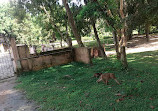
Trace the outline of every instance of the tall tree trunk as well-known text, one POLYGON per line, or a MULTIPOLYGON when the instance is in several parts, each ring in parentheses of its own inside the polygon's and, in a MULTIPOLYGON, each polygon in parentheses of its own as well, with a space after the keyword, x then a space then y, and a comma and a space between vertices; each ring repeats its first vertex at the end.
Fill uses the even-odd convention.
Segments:
POLYGON ((124 11, 123 13, 124 5, 124 0, 120 0, 120 15, 123 21, 123 25, 124 25, 122 29, 121 30, 121 40, 119 46, 120 48, 121 58, 120 58, 122 63, 125 68, 129 67, 128 66, 126 56, 126 47, 127 37, 125 37, 127 29, 125 28, 127 28, 126 24, 127 26, 126 22, 127 21, 123 19, 125 19, 124 11))
POLYGON ((56 36, 54 31, 52 35, 52 40, 53 42, 56 41, 56 36))
POLYGON ((119 42, 121 39, 121 30, 119 28, 117 31, 118 39, 119 42))
POLYGON ((60 43, 61 49, 63 47, 62 43, 62 39, 64 38, 61 37, 60 43))
POLYGON ((69 36, 68 31, 68 24, 66 22, 66 40, 69 47, 72 47, 72 40, 69 36))
POLYGON ((73 18, 73 16, 67 2, 67 0, 62 0, 65 8, 66 10, 66 11, 68 18, 69 24, 71 27, 73 33, 80 47, 84 47, 84 43, 83 45, 80 34, 78 32, 77 28, 75 24, 75 22, 73 18))
POLYGON ((133 32, 132 28, 129 28, 128 26, 127 33, 127 40, 132 40, 132 32, 133 32))
POLYGON ((120 49, 121 54, 121 58, 120 58, 122 63, 125 68, 129 67, 128 66, 126 55, 126 48, 125 50, 126 47, 122 45, 120 49))
MULTIPOLYGON (((92 25, 95 36, 95 38, 97 41, 99 48, 101 52, 101 55, 102 57, 107 59, 107 56, 105 52, 104 47, 103 47, 99 38, 97 30, 95 25, 95 21, 91 18, 90 18, 92 25)), ((89 0, 84 0, 84 1, 87 6, 88 1, 89 0)))
POLYGON ((125 29, 123 29, 125 28, 121 29, 121 40, 119 45, 120 53, 120 59, 124 67, 127 68, 128 66, 126 56, 126 42, 125 33, 125 29))
POLYGON ((119 45, 116 31, 115 29, 112 33, 113 35, 114 43, 117 57, 118 60, 120 60, 120 55, 121 57, 119 50, 119 45))
POLYGON ((145 30, 146 38, 147 42, 149 42, 149 34, 150 26, 147 22, 145 26, 145 30))
POLYGON ((101 55, 102 57, 107 59, 107 57, 104 50, 103 46, 101 44, 98 34, 95 24, 94 20, 91 19, 91 21, 93 28, 96 40, 97 40, 98 45, 101 52, 101 55))
POLYGON ((138 35, 142 34, 141 33, 141 26, 139 24, 138 29, 138 35))

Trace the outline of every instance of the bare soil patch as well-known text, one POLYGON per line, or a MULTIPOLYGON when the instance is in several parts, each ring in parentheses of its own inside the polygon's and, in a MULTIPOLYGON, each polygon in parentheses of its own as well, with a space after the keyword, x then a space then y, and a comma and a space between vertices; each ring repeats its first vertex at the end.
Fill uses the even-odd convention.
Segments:
POLYGON ((24 94, 20 91, 15 89, 14 88, 16 84, 16 82, 15 84, 16 79, 14 76, 13 78, 7 79, 7 80, 2 82, 1 80, 0 83, 0 111, 37 111, 37 106, 35 106, 35 104, 33 102, 26 99, 24 94))
MULTIPOLYGON (((145 35, 139 35, 139 36, 137 35, 133 36, 132 40, 129 40, 127 43, 126 53, 128 54, 131 53, 136 53, 140 52, 153 51, 158 50, 158 34, 154 34, 156 35, 150 35, 150 40, 148 43, 146 40, 145 35)), ((106 54, 108 55, 112 55, 117 53, 114 51, 107 51, 106 54)))

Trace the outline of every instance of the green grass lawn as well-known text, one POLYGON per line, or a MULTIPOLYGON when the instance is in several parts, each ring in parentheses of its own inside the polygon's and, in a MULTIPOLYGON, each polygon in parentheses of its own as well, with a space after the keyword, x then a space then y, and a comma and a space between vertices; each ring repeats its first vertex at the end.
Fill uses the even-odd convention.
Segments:
MULTIPOLYGON (((100 38, 100 40, 102 44, 106 44, 105 47, 106 51, 109 51, 114 50, 114 47, 111 45, 108 44, 113 44, 113 40, 112 36, 108 35, 110 36, 105 36, 100 38)), ((82 39, 85 46, 88 47, 97 47, 98 46, 97 41, 92 39, 92 37, 83 37, 82 39)), ((74 46, 74 47, 78 47, 78 44, 77 44, 75 45, 74 46)))
POLYGON ((129 65, 129 69, 125 70, 121 67, 121 63, 117 62, 114 56, 112 56, 107 60, 97 59, 93 59, 93 64, 92 66, 79 63, 72 63, 65 65, 53 67, 46 69, 34 72, 27 72, 20 76, 18 80, 18 84, 16 88, 20 89, 26 92, 27 98, 34 100, 40 106, 39 110, 48 111, 54 110, 57 111, 149 111, 151 110, 158 111, 158 68, 157 70, 158 62, 158 50, 153 52, 147 52, 134 54, 130 54, 127 56, 129 65), (115 73, 116 78, 122 83, 118 86, 114 80, 110 80, 108 85, 101 83, 97 84, 96 82, 97 78, 92 78, 93 74, 97 72, 108 72, 115 73), (70 77, 64 76, 66 75, 70 75, 70 77), (115 94, 121 95, 119 96, 115 94))

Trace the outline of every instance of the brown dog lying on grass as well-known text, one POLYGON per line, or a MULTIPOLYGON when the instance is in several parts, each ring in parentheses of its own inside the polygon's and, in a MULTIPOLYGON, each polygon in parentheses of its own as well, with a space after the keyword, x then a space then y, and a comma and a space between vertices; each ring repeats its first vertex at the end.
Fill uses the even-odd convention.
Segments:
POLYGON ((113 73, 103 73, 105 74, 101 74, 99 78, 96 82, 98 83, 102 81, 107 85, 108 85, 108 81, 109 79, 113 79, 117 82, 116 83, 120 85, 120 84, 113 73))

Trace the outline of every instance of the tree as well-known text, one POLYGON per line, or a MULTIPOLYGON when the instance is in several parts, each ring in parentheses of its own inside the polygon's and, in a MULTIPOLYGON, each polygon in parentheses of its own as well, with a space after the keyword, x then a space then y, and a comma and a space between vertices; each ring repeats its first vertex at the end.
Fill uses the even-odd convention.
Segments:
POLYGON ((11 9, 9 4, 4 4, 6 5, 0 5, 0 33, 3 34, 10 34, 14 35, 13 32, 14 34, 13 29, 14 26, 15 28, 15 23, 14 25, 15 19, 12 19, 12 15, 10 14, 12 10, 13 9, 11 9))
POLYGON ((68 20, 74 35, 80 47, 84 47, 84 45, 81 40, 81 37, 77 29, 75 22, 73 18, 73 16, 67 2, 67 0, 62 0, 65 8, 66 9, 67 17, 68 15, 68 20))
POLYGON ((125 16, 123 11, 124 5, 123 6, 123 1, 118 2, 114 1, 109 1, 111 0, 105 1, 94 0, 94 2, 96 6, 95 10, 97 10, 97 11, 101 18, 102 17, 105 21, 106 25, 113 30, 113 34, 115 42, 114 41, 117 55, 117 58, 121 60, 121 61, 125 68, 126 67, 128 66, 127 63, 125 47, 126 47, 126 40, 127 42, 125 32, 126 27, 125 16), (119 29, 121 29, 121 36, 120 40, 116 38, 118 37, 117 36, 116 31, 119 29), (119 4, 120 4, 120 6, 116 6, 119 4), (119 14, 117 13, 120 12, 119 14))
POLYGON ((101 41, 100 41, 96 27, 94 20, 91 18, 91 20, 94 32, 95 36, 96 39, 99 46, 100 52, 101 50, 101 55, 102 57, 107 59, 107 57, 104 50, 103 46, 101 45, 101 41))
POLYGON ((126 1, 127 5, 127 9, 128 15, 127 21, 128 27, 131 27, 131 29, 137 29, 138 27, 138 31, 140 34, 140 30, 143 30, 141 29, 139 28, 144 28, 145 27, 146 40, 149 41, 149 30, 151 25, 153 25, 153 23, 156 23, 158 16, 157 5, 158 1, 156 0, 151 0, 153 1, 149 0, 130 0, 126 1))
MULTIPOLYGON (((56 37, 62 41, 63 40, 65 40, 69 47, 72 47, 72 42, 70 36, 67 35, 69 34, 69 33, 65 31, 69 31, 65 28, 67 27, 66 22, 68 21, 63 19, 65 19, 65 10, 64 12, 63 7, 58 4, 58 1, 45 0, 41 1, 35 0, 25 0, 21 1, 19 0, 16 6, 16 10, 17 9, 20 7, 24 10, 25 10, 26 13, 31 15, 32 16, 37 18, 36 24, 37 24, 42 27, 42 31, 44 35, 43 36, 44 39, 46 35, 48 38, 52 38, 52 37, 55 31, 55 33, 56 37), (59 12, 60 14, 60 15, 58 14, 59 12), (67 36, 65 36, 66 34, 67 36)), ((60 42, 61 44, 62 47, 62 42, 60 42)), ((20 15, 17 16, 21 16, 21 13, 20 15)))
POLYGON ((127 65, 126 53, 125 46, 126 48, 127 37, 125 37, 126 35, 126 31, 127 31, 126 27, 126 23, 125 16, 127 15, 124 15, 124 10, 123 10, 125 6, 125 4, 124 0, 120 0, 120 15, 123 22, 123 26, 121 30, 121 36, 120 45, 119 43, 120 47, 121 59, 120 57, 122 64, 123 62, 124 67, 127 68, 128 64, 127 65))
POLYGON ((87 19, 87 22, 88 20, 90 24, 88 25, 92 25, 95 37, 95 38, 97 41, 101 54, 101 55, 103 58, 107 58, 106 53, 105 55, 104 49, 99 38, 97 29, 96 25, 96 21, 98 16, 94 13, 96 13, 95 7, 96 9, 96 7, 95 3, 91 2, 87 0, 84 0, 84 1, 86 5, 84 7, 83 5, 82 11, 81 9, 79 16, 78 14, 78 19, 87 19))

